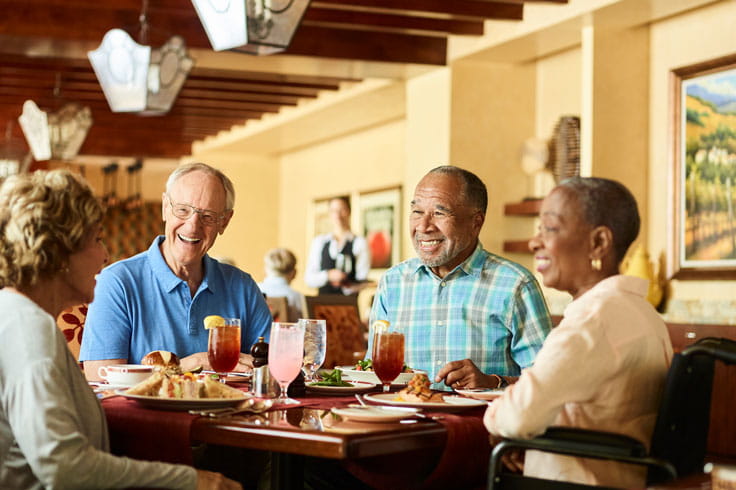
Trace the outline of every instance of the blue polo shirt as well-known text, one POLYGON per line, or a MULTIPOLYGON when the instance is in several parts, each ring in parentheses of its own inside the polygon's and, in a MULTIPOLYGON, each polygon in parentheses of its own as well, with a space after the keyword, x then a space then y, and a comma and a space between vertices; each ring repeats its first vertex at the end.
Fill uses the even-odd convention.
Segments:
POLYGON ((204 317, 215 314, 224 317, 241 318, 241 351, 248 353, 260 335, 269 339, 272 318, 261 291, 250 275, 235 267, 221 263, 205 254, 203 281, 193 298, 186 282, 175 275, 165 262, 159 247, 165 236, 158 236, 147 251, 108 266, 98 275, 94 300, 89 306, 79 356, 80 361, 110 359, 126 359, 130 363, 139 363, 144 355, 154 350, 167 350, 183 357, 199 352, 207 352, 208 334, 203 325, 204 317))

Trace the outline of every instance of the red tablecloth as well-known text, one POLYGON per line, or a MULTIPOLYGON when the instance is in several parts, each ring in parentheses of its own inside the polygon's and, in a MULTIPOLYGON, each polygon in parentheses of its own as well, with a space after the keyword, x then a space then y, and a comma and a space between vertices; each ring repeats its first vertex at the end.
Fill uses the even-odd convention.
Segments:
MULTIPOLYGON (((445 418, 438 421, 447 429, 447 439, 443 448, 429 448, 399 455, 386 456, 346 461, 344 466, 357 477, 376 488, 445 488, 449 486, 460 488, 482 487, 485 483, 490 449, 488 435, 482 423, 483 407, 456 414, 436 412, 445 418)), ((190 429, 193 422, 197 417, 184 412, 154 410, 140 407, 137 402, 120 397, 114 397, 102 401, 107 417, 113 453, 137 458, 178 463, 192 464, 190 429)), ((356 402, 351 396, 311 396, 300 399, 302 407, 327 409, 356 402)))
POLYGON ((137 402, 121 397, 113 397, 101 401, 105 410, 113 453, 140 459, 189 464, 193 463, 190 432, 192 422, 196 417, 184 412, 153 410, 140 407, 137 402))

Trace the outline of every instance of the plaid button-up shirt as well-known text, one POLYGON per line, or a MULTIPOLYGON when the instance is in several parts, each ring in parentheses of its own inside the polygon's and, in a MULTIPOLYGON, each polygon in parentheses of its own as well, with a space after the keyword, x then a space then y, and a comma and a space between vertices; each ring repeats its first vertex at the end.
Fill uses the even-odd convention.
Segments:
MULTIPOLYGON (((516 263, 485 251, 479 242, 472 255, 442 279, 437 276, 417 258, 410 259, 388 270, 381 279, 372 307, 370 324, 379 319, 386 319, 405 334, 405 363, 413 368, 427 371, 430 381, 447 362, 469 358, 486 374, 518 376, 522 368, 530 366, 552 326, 548 310, 537 281, 529 271, 516 263)), ((372 329, 369 336, 368 357, 371 352, 373 334, 372 329)), ((433 384, 434 389, 443 389, 444 384, 433 384)))

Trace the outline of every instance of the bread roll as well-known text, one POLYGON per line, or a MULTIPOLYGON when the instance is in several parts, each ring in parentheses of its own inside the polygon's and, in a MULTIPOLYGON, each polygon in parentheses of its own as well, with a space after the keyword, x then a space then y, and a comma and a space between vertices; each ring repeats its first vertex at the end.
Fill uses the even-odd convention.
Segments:
POLYGON ((179 360, 176 354, 172 352, 160 350, 156 350, 149 353, 144 356, 141 361, 141 364, 157 366, 164 368, 173 368, 179 366, 179 360))

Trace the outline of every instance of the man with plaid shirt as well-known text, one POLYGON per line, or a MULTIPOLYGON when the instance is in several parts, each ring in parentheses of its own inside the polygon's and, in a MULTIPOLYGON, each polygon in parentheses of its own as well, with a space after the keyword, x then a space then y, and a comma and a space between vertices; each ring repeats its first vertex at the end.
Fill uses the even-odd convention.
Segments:
MULTIPOLYGON (((405 363, 415 369, 425 370, 435 383, 433 389, 443 388, 441 383, 454 388, 502 387, 519 376, 521 369, 531 364, 552 326, 547 307, 537 281, 527 269, 509 260, 485 251, 478 238, 487 209, 487 190, 482 181, 471 172, 454 166, 441 166, 430 171, 417 185, 411 205, 410 222, 412 241, 418 257, 403 262, 389 269, 380 281, 370 316, 371 324, 380 319, 387 320, 405 334, 405 363)), ((372 331, 367 352, 371 353, 372 331)))

